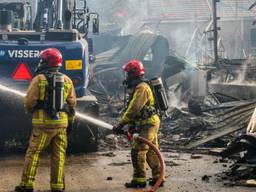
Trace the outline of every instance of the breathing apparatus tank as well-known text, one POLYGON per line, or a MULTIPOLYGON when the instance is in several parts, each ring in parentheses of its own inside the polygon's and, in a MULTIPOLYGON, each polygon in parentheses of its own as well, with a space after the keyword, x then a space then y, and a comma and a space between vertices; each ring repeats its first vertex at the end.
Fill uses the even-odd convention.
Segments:
POLYGON ((51 74, 47 74, 48 86, 47 90, 48 96, 47 105, 46 103, 47 109, 47 113, 53 118, 58 119, 58 112, 62 111, 64 107, 64 75, 61 73, 49 73, 51 74))
POLYGON ((163 112, 165 113, 167 111, 168 107, 168 101, 164 86, 163 85, 161 77, 157 77, 150 80, 150 85, 152 89, 155 99, 157 111, 158 109, 160 113, 163 112))

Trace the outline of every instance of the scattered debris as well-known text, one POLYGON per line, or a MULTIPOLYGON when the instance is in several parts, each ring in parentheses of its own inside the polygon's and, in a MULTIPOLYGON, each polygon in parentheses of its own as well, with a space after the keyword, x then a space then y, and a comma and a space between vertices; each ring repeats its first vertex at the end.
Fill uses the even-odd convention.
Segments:
POLYGON ((202 158, 202 156, 198 154, 191 154, 190 158, 191 156, 191 159, 198 159, 202 158))
POLYGON ((227 158, 232 159, 233 163, 229 168, 229 170, 225 171, 217 176, 222 180, 225 180, 225 184, 228 185, 246 185, 245 181, 249 179, 256 179, 255 174, 256 176, 256 135, 242 135, 234 140, 227 148, 228 149, 223 150, 220 154, 222 158, 227 158))
POLYGON ((128 164, 131 164, 131 162, 122 162, 118 163, 114 162, 109 164, 111 166, 124 166, 128 164))
POLYGON ((113 178, 111 177, 107 177, 107 180, 113 180, 113 178))
POLYGON ((110 157, 115 157, 117 155, 113 153, 115 152, 107 152, 105 153, 101 153, 98 155, 110 157))
POLYGON ((195 115, 185 110, 187 109, 180 110, 179 116, 175 120, 169 119, 165 120, 162 124, 161 132, 162 134, 161 141, 161 145, 163 150, 174 149, 192 149, 201 145, 208 147, 210 146, 216 148, 225 147, 230 140, 235 136, 237 131, 241 131, 244 132, 253 111, 255 107, 256 103, 255 101, 231 101, 229 102, 222 103, 210 107, 206 105, 202 105, 202 115, 198 116, 195 115))
POLYGON ((180 156, 180 154, 178 153, 169 153, 168 156, 170 158, 179 158, 180 156))
POLYGON ((211 176, 204 175, 201 179, 203 180, 201 181, 208 182, 209 182, 211 176))
POLYGON ((165 165, 168 166, 172 167, 173 166, 179 166, 179 164, 174 162, 175 161, 165 160, 165 165))

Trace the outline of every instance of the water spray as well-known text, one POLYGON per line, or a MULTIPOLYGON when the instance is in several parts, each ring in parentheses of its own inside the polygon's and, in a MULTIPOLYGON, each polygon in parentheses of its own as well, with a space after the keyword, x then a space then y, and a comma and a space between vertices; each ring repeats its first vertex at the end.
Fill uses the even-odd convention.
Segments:
MULTIPOLYGON (((105 122, 89 116, 85 114, 79 113, 81 112, 76 112, 76 116, 79 118, 84 120, 94 125, 104 128, 112 130, 113 127, 114 126, 105 122)), ((23 98, 27 95, 24 92, 16 90, 0 84, 0 90, 4 90, 3 91, 11 93, 21 97, 23 98)))
POLYGON ((22 92, 8 87, 0 84, 0 89, 6 92, 12 93, 18 96, 25 97, 26 94, 22 92))
POLYGON ((105 122, 89 116, 87 114, 83 114, 79 112, 76 112, 76 116, 79 118, 84 120, 94 125, 104 128, 111 130, 112 130, 113 127, 114 126, 105 122))

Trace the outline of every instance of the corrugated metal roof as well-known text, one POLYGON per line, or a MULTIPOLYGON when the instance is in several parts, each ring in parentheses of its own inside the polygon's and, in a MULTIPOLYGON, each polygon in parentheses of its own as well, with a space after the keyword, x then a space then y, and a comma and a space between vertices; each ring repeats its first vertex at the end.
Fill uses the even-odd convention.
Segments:
POLYGON ((151 11, 152 15, 151 16, 150 14, 148 19, 170 19, 174 20, 179 19, 208 18, 210 17, 211 13, 208 4, 206 0, 198 0, 194 1, 188 0, 149 0, 149 3, 152 10, 151 11))
POLYGON ((255 8, 250 11, 248 9, 253 3, 253 1, 245 0, 220 0, 220 1, 218 4, 218 11, 220 15, 220 17, 227 18, 234 18, 239 17, 237 18, 246 17, 254 17, 256 16, 256 12, 255 8))
MULTIPOLYGON (((109 1, 101 0, 95 0, 92 4, 92 9, 98 11, 102 17, 111 17, 114 19, 120 17, 126 20, 129 16, 131 17, 134 15, 140 15, 142 20, 146 19, 169 20, 194 20, 205 19, 209 20, 211 17, 211 8, 212 0, 138 0, 107 0, 109 1), (139 14, 143 12, 147 14, 139 14)), ((218 12, 218 16, 224 19, 229 19, 249 17, 256 17, 256 7, 249 11, 248 9, 254 2, 254 0, 221 0, 217 4, 218 12)))
MULTIPOLYGON (((211 15, 212 0, 192 0, 194 1, 188 0, 149 0, 152 15, 147 19, 165 19, 169 20, 196 19, 210 19, 211 15)), ((256 17, 256 10, 255 8, 250 11, 247 9, 252 5, 253 1, 245 0, 221 0, 217 4, 218 16, 224 19, 230 19, 248 17, 256 17)))

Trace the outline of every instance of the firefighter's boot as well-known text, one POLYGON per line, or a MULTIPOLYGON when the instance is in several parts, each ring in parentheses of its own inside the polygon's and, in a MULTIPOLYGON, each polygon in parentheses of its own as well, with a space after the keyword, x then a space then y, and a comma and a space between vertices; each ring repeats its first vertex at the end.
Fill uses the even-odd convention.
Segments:
MULTIPOLYGON (((153 178, 149 180, 149 184, 150 186, 154 186, 156 184, 157 180, 158 179, 153 179, 153 178)), ((164 187, 164 182, 166 181, 163 180, 160 185, 160 187, 164 187)))
POLYGON ((134 180, 130 181, 132 182, 125 183, 125 187, 128 188, 145 188, 146 186, 146 182, 138 182, 134 180))
POLYGON ((25 188, 25 186, 24 186, 19 185, 15 187, 15 192, 33 192, 33 188, 25 188))

